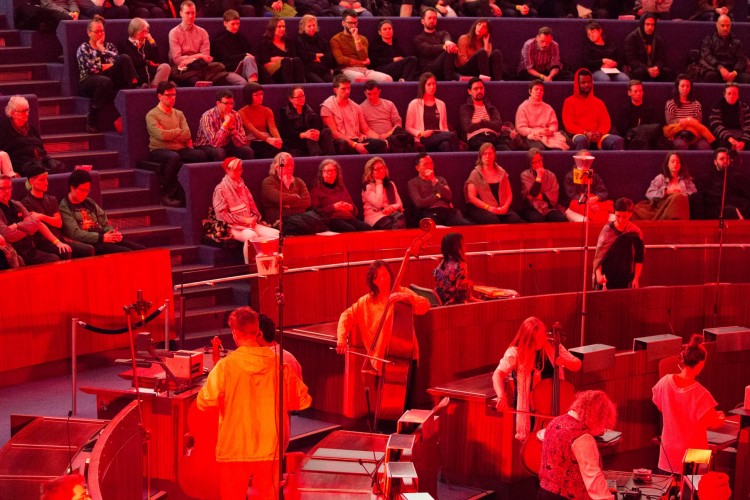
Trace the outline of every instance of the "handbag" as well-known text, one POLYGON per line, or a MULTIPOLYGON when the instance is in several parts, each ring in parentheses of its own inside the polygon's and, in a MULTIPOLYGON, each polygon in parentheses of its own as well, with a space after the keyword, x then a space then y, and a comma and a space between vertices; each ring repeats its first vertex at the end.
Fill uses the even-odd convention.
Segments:
POLYGON ((208 210, 208 214, 207 218, 202 220, 202 228, 204 237, 217 243, 222 243, 228 240, 232 239, 232 237, 229 224, 216 218, 214 207, 210 206, 208 210))

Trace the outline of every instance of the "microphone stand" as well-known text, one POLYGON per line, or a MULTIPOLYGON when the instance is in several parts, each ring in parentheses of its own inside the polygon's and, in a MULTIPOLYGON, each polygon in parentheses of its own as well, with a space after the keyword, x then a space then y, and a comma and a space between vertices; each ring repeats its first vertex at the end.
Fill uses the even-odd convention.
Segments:
POLYGON ((723 248, 723 241, 724 231, 727 227, 725 220, 724 213, 726 201, 726 195, 728 176, 728 171, 734 162, 731 154, 727 153, 730 159, 729 165, 724 168, 721 203, 719 217, 719 245, 717 259, 717 266, 716 289, 713 316, 713 326, 716 327, 717 325, 718 314, 720 298, 720 285, 721 267, 723 248))
POLYGON ((281 153, 276 171, 279 181, 279 222, 278 227, 279 233, 277 257, 278 273, 278 279, 276 291, 276 299, 278 307, 278 322, 279 344, 278 357, 279 362, 278 373, 278 434, 279 466, 278 499, 283 500, 284 496, 283 490, 284 480, 284 435, 285 431, 284 424, 285 420, 284 407, 284 351, 283 347, 284 331, 284 307, 285 303, 283 281, 283 246, 284 242, 283 229, 283 193, 284 183, 282 174, 285 163, 285 153, 281 153))
POLYGON ((586 192, 578 199, 579 205, 583 199, 584 211, 584 230, 582 275, 581 314, 580 337, 580 346, 585 345, 585 323, 587 312, 587 292, 589 275, 587 274, 588 258, 589 217, 590 213, 589 201, 591 194, 591 185, 594 179, 594 170, 590 167, 595 158, 591 155, 583 156, 576 155, 572 157, 576 163, 575 169, 581 170, 579 181, 577 177, 575 170, 573 174, 574 183, 586 185, 586 192))

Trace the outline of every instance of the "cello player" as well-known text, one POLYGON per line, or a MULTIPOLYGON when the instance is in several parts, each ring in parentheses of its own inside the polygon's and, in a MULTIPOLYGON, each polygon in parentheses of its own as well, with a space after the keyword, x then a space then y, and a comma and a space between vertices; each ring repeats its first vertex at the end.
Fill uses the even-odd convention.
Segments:
MULTIPOLYGON (((579 371, 582 365, 581 361, 569 353, 561 344, 558 358, 553 361, 554 351, 552 344, 548 341, 546 325, 538 318, 532 316, 523 321, 515 337, 505 352, 493 374, 493 386, 498 398, 496 407, 500 412, 508 406, 508 397, 505 390, 505 380, 510 375, 515 379, 517 389, 516 410, 524 412, 530 412, 530 400, 532 389, 540 380, 553 377, 555 366, 561 366, 572 371, 579 371)), ((530 416, 520 412, 516 416, 516 440, 525 441, 530 429, 530 416)))
MULTIPOLYGON (((369 266, 366 278, 369 292, 360 298, 351 306, 342 313, 339 319, 337 331, 337 353, 344 354, 347 350, 347 335, 356 328, 361 334, 364 345, 369 349, 376 335, 383 314, 389 302, 401 302, 409 304, 413 307, 414 314, 423 315, 430 309, 429 301, 425 298, 417 295, 407 288, 401 287, 394 293, 390 293, 394 277, 393 272, 388 264, 381 260, 376 260, 369 266)), ((382 330, 374 349, 369 355, 382 359, 387 347, 387 341, 391 338, 393 323, 393 308, 389 308, 382 330)), ((419 352, 416 335, 411 325, 413 342, 412 359, 417 362, 419 358, 419 352)), ((379 370, 380 363, 374 363, 375 368, 379 370)))

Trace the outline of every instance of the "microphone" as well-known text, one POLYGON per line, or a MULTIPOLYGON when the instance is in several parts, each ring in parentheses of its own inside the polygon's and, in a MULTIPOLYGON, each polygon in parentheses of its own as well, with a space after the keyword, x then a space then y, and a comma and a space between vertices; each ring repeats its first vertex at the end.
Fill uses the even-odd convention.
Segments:
POLYGON ((279 160, 278 168, 284 168, 285 164, 285 156, 282 155, 279 160))

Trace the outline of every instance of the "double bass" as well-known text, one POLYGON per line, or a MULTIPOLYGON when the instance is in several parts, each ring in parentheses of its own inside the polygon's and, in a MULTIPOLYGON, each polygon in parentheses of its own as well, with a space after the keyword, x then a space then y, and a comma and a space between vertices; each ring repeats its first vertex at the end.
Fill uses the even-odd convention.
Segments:
MULTIPOLYGON (((376 332, 370 345, 366 346, 369 357, 363 363, 361 372, 366 387, 375 386, 374 426, 376 427, 379 419, 398 420, 404 412, 407 394, 407 386, 410 374, 414 344, 412 307, 406 304, 389 300, 380 319, 376 332), (393 310, 390 334, 384 333, 384 327, 391 308, 393 310)), ((390 292, 391 295, 399 290, 410 257, 418 258, 422 248, 429 240, 436 223, 431 219, 426 218, 421 220, 419 226, 422 232, 412 243, 406 251, 397 274, 393 281, 390 292)))

